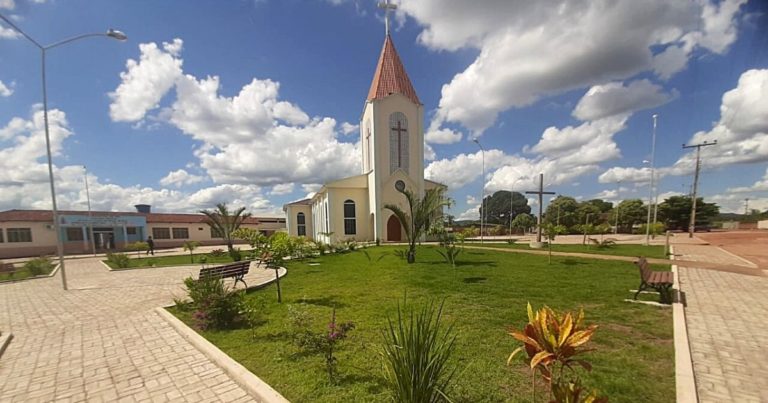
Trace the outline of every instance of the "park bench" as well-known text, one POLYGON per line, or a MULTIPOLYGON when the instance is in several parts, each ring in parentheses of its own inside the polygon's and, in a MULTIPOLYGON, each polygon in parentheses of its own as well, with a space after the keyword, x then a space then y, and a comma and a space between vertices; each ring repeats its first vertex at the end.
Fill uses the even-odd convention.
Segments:
POLYGON ((671 292, 674 280, 672 272, 658 271, 651 270, 645 257, 641 257, 635 263, 638 267, 640 272, 641 282, 633 299, 637 300, 638 295, 644 290, 648 288, 652 288, 660 293, 660 303, 669 304, 672 302, 672 292, 671 292))
POLYGON ((226 265, 214 267, 202 268, 199 274, 199 279, 214 278, 235 278, 235 286, 238 281, 243 283, 247 289, 247 285, 243 278, 249 271, 251 261, 243 261, 226 265))
POLYGON ((6 263, 0 262, 0 274, 7 274, 9 279, 12 280, 14 275, 17 271, 16 267, 11 263, 6 263))

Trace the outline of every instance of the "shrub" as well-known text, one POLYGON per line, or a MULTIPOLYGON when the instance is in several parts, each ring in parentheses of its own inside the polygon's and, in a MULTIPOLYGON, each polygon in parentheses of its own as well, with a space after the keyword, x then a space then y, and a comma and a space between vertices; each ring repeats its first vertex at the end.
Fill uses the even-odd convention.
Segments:
POLYGON ((118 268, 126 268, 130 267, 130 259, 128 255, 121 253, 108 253, 106 256, 109 263, 118 268))
POLYGON ((295 345, 300 349, 307 352, 314 353, 322 352, 324 356, 330 383, 334 381, 335 377, 338 360, 334 353, 337 349, 337 344, 347 337, 347 333, 356 327, 352 322, 336 323, 336 312, 334 307, 332 312, 332 316, 326 332, 314 332, 312 328, 313 322, 312 317, 306 309, 292 305, 288 305, 288 324, 291 337, 295 345))
POLYGON ((435 306, 434 302, 429 302, 417 314, 412 311, 405 313, 399 305, 396 319, 388 318, 388 327, 384 333, 384 344, 381 352, 384 364, 384 374, 386 382, 394 401, 412 403, 450 401, 446 392, 452 381, 456 371, 449 362, 455 343, 455 337, 452 327, 443 330, 441 325, 443 305, 435 306))
POLYGON ((240 319, 241 312, 244 311, 244 302, 243 293, 226 287, 222 279, 213 277, 205 277, 198 280, 188 276, 184 281, 194 312, 193 317, 198 327, 203 330, 212 328, 221 329, 230 327, 240 319))
POLYGON ((242 253, 240 249, 238 248, 234 248, 228 252, 230 256, 234 262, 238 262, 242 260, 242 253))
MULTIPOLYGON (((596 397, 596 392, 582 396, 584 392, 580 386, 579 378, 568 380, 564 379, 565 369, 570 370, 569 375, 576 375, 575 369, 577 365, 591 372, 591 364, 581 358, 580 354, 593 350, 585 347, 598 327, 594 325, 585 326, 583 322, 584 316, 583 309, 575 318, 572 313, 559 314, 550 308, 546 306, 534 312, 529 302, 527 306, 528 322, 522 331, 513 331, 508 334, 525 344, 512 352, 507 361, 508 365, 519 352, 524 351, 526 355, 524 361, 530 368, 533 378, 538 372, 550 388, 550 395, 555 397, 554 402, 584 402, 591 401, 595 402, 608 401, 596 397), (587 400, 590 396, 594 400, 587 400)), ((535 401, 535 379, 533 385, 533 392, 532 401, 535 401)))
POLYGON ((219 248, 211 250, 208 254, 212 257, 217 258, 217 257, 221 257, 225 256, 226 252, 225 253, 224 249, 219 248))
POLYGON ((149 246, 147 242, 139 241, 131 243, 130 243, 125 246, 126 251, 133 251, 137 252, 137 258, 139 258, 141 254, 141 252, 149 250, 149 246))
POLYGON ((32 259, 26 262, 23 267, 25 269, 33 276, 36 276, 49 273, 53 270, 54 266, 50 259, 47 257, 37 257, 39 258, 32 259))

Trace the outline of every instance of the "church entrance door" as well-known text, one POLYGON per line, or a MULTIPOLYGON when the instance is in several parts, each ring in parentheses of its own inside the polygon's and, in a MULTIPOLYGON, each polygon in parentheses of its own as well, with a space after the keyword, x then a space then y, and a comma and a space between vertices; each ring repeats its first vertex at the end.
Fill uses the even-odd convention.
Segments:
POLYGON ((401 228, 401 224, 399 220, 395 215, 391 215, 387 222, 387 241, 396 242, 400 242, 402 239, 401 228))

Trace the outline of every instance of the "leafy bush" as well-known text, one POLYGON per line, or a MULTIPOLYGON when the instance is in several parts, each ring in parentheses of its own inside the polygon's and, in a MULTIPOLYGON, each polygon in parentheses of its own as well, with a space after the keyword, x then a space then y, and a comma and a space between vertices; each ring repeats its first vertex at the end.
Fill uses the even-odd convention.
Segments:
MULTIPOLYGON (((534 312, 529 302, 527 306, 528 322, 522 331, 513 331, 508 334, 525 344, 511 353, 507 361, 508 365, 520 351, 525 351, 524 361, 530 368, 533 378, 538 372, 550 388, 550 395, 555 397, 554 402, 597 402, 608 401, 596 397, 596 392, 584 395, 578 378, 569 380, 564 379, 566 369, 570 375, 577 375, 575 370, 577 365, 588 371, 592 369, 591 364, 577 356, 592 350, 585 347, 597 329, 596 325, 585 326, 583 322, 584 316, 582 309, 576 317, 570 312, 560 315, 550 308, 546 306, 534 312)), ((534 378, 532 395, 532 401, 535 401, 535 378, 534 378)))
MULTIPOLYGON (((655 236, 659 235, 664 233, 666 229, 665 224, 660 222, 650 223, 650 232, 649 230, 650 235, 655 236)), ((647 224, 643 224, 639 226, 636 232, 638 234, 642 234, 642 235, 646 234, 647 224)))
POLYGON ((53 270, 54 266, 50 259, 47 257, 37 257, 39 258, 32 259, 26 262, 23 267, 25 269, 33 276, 36 276, 49 273, 53 270))
POLYGON ((139 241, 131 243, 130 243, 125 246, 126 251, 133 251, 137 252, 137 258, 139 258, 142 252, 149 250, 149 246, 147 242, 139 241))
POLYGON ((388 327, 384 334, 384 344, 381 352, 384 363, 384 374, 386 382, 394 401, 412 403, 450 401, 447 394, 455 374, 455 370, 449 362, 455 343, 455 336, 452 327, 443 330, 441 325, 443 305, 435 306, 434 302, 430 302, 415 314, 412 309, 407 314, 399 305, 396 319, 388 318, 388 327))
POLYGON ((108 253, 106 256, 109 263, 118 268, 126 268, 130 267, 130 258, 128 255, 121 253, 108 253))
POLYGON ((196 241, 185 241, 182 246, 184 251, 189 251, 190 255, 190 263, 194 263, 194 258, 193 251, 199 247, 200 246, 200 242, 196 241))
POLYGON ((322 352, 325 358, 327 370, 330 382, 334 382, 338 360, 334 353, 339 342, 347 337, 347 333, 356 327, 352 322, 336 323, 336 312, 334 307, 332 314, 331 321, 326 332, 317 332, 313 331, 313 322, 312 317, 306 309, 292 305, 288 305, 288 321, 289 332, 294 343, 301 350, 312 353, 322 352))
POLYGON ((184 281, 194 312, 193 317, 198 327, 203 330, 212 328, 221 329, 230 327, 240 319, 241 312, 244 311, 244 293, 227 288, 222 279, 214 277, 205 277, 198 280, 188 276, 184 281))
POLYGON ((242 253, 240 249, 238 248, 234 248, 228 252, 230 256, 234 262, 238 262, 242 260, 242 253))
POLYGON ((224 249, 219 248, 211 250, 208 254, 210 255, 210 256, 215 258, 222 257, 226 255, 226 253, 224 250, 224 249))

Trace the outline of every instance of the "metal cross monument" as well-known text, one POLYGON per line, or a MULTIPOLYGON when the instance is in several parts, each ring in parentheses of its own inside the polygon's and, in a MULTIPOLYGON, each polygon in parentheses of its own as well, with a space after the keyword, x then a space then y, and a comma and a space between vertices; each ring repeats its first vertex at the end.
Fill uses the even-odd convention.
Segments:
POLYGON ((539 210, 538 215, 537 238, 537 242, 541 244, 542 230, 542 225, 543 203, 543 194, 555 194, 555 192, 545 192, 543 189, 543 173, 540 173, 539 187, 539 191, 525 191, 526 194, 538 194, 538 202, 539 210))
POLYGON ((380 2, 378 3, 378 7, 384 9, 385 11, 385 15, 384 19, 385 21, 385 25, 386 35, 389 35, 390 32, 389 27, 389 17, 390 11, 393 11, 398 8, 396 4, 392 4, 387 0, 386 1, 380 2))

